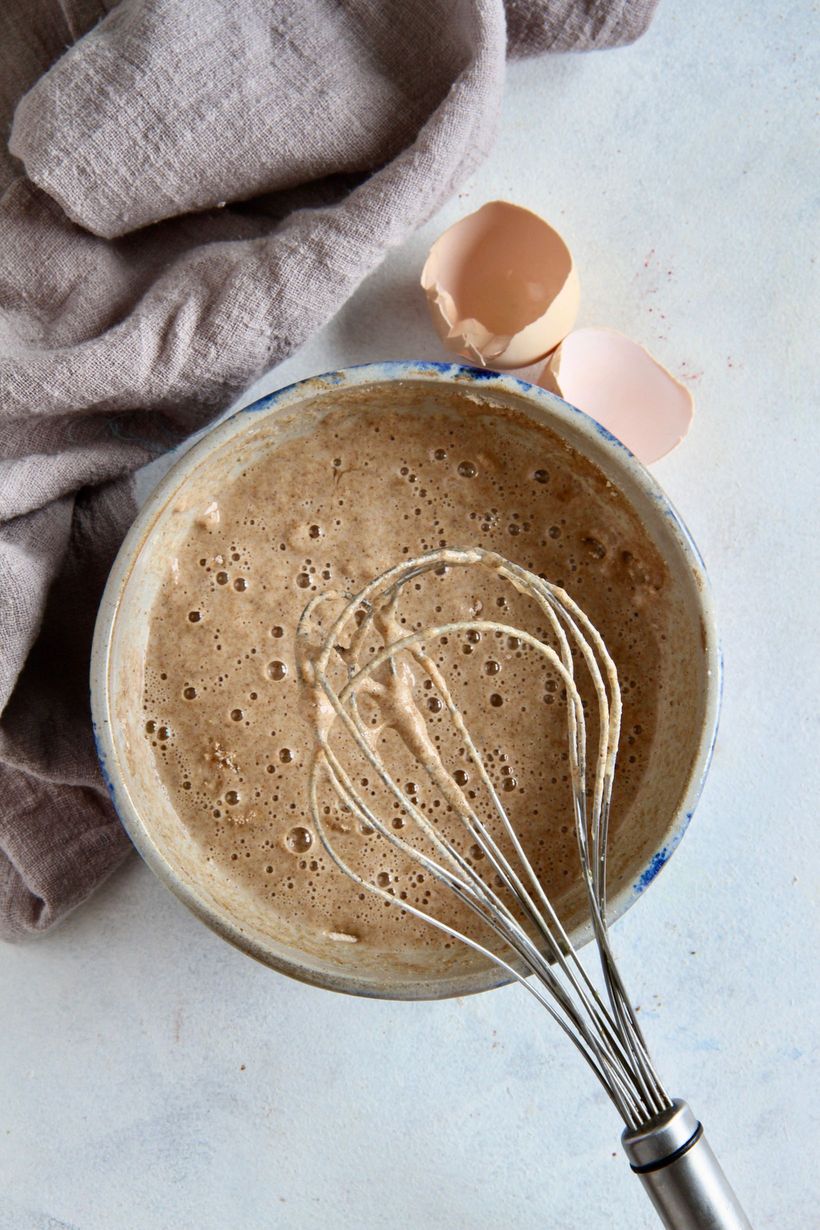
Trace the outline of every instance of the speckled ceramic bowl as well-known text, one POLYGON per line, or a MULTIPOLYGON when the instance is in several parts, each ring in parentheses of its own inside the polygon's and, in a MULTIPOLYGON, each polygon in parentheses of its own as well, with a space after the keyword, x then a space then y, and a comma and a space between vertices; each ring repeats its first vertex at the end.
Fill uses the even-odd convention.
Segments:
MULTIPOLYGON (((468 394, 542 423, 597 466, 629 501, 666 563, 677 604, 674 631, 676 654, 664 683, 664 702, 642 789, 611 842, 609 868, 610 918, 618 918, 653 880, 682 838, 699 795, 713 747, 719 706, 720 666, 712 606, 703 564, 686 529, 651 475, 626 449, 595 422, 554 395, 515 378, 448 364, 393 362, 355 368, 310 379, 263 398, 213 429, 181 457, 148 499, 125 540, 113 568, 101 604, 93 647, 91 681, 93 717, 101 765, 118 813, 140 853, 162 880, 206 923, 232 943, 269 966, 316 985, 357 994, 391 998, 436 998, 481 991, 505 982, 499 970, 465 948, 431 958, 430 964, 388 962, 351 945, 322 945, 241 895, 228 876, 208 864, 183 828, 160 781, 143 730, 143 666, 151 608, 174 548, 187 534, 205 491, 231 476, 240 452, 243 466, 281 439, 308 433, 316 421, 366 394, 370 405, 429 404, 468 394)), ((588 939, 581 884, 571 887, 560 906, 575 942, 588 939)))

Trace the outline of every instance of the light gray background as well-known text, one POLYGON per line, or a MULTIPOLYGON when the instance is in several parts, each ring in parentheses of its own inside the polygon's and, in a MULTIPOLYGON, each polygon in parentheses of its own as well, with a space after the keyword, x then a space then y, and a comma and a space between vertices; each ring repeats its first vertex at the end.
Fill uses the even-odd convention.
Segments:
MULTIPOLYGON (((576 254, 583 290, 582 324, 611 324, 648 345, 697 394, 697 420, 685 445, 654 468, 702 548, 714 585, 725 655, 725 704, 713 770, 688 836, 659 880, 616 929, 616 946, 660 1067, 672 1090, 692 1100, 756 1227, 810 1229, 818 1224, 816 1069, 818 1003, 816 639, 817 575, 816 520, 817 408, 810 403, 809 355, 817 324, 808 164, 811 25, 807 7, 665 0, 649 35, 632 50, 512 65, 496 153, 459 196, 372 277, 325 331, 257 387, 266 390, 335 366, 388 357, 441 357, 416 283, 426 248, 443 226, 489 199, 504 196, 541 212, 565 234, 576 254)), ((209 933, 133 857, 91 902, 46 940, 0 951, 0 1222, 1 1230, 253 1230, 264 1227, 372 1230, 394 1221, 414 1229, 643 1230, 657 1224, 621 1154, 615 1115, 549 1019, 516 987, 463 1001, 413 1005, 358 1001, 297 985, 251 962, 209 933)))

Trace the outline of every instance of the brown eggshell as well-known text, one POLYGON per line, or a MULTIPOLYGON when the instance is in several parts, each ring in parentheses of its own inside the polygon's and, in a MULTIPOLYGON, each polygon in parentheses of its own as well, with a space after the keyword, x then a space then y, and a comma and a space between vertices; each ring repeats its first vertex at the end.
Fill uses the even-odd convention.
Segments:
POLYGON ((578 278, 569 248, 559 234, 535 213, 503 200, 486 204, 445 231, 430 249, 421 279, 435 326, 446 347, 478 364, 502 370, 521 368, 542 359, 567 335, 577 316, 580 295, 578 278))
POLYGON ((690 391, 671 375, 646 349, 619 332, 604 328, 584 328, 569 334, 548 361, 539 382, 591 416, 630 449, 645 465, 656 461, 672 450, 687 434, 693 418, 694 404, 690 391))

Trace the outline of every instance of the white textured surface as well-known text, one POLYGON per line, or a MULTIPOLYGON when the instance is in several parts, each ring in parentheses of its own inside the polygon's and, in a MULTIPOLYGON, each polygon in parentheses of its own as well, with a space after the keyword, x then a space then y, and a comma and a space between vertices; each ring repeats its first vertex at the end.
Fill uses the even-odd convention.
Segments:
MULTIPOLYGON (((811 24, 800 6, 665 2, 648 37, 634 48, 592 57, 530 62, 511 68, 501 138, 493 157, 456 201, 371 277, 331 326, 260 386, 269 389, 324 369, 380 357, 441 357, 415 284, 429 241, 457 216, 498 195, 534 208, 563 230, 574 250, 583 282, 582 323, 611 324, 650 346, 662 361, 691 380, 699 408, 689 440, 655 469, 704 551, 715 591, 726 659, 725 706, 713 770, 690 832, 660 879, 616 929, 616 946, 662 1072, 699 1114, 757 1229, 817 1226, 816 1110, 817 992, 817 687, 816 408, 810 405, 809 353, 816 331, 808 166, 811 24)), ((394 1220, 414 1230, 515 1226, 523 1230, 649 1230, 657 1223, 620 1153, 616 1117, 549 1020, 515 987, 470 1000, 420 1006, 358 1001, 304 987, 257 966, 205 930, 135 859, 57 933, 34 944, 0 952, 0 1230, 256 1230, 263 1227, 375 1230, 394 1220)))

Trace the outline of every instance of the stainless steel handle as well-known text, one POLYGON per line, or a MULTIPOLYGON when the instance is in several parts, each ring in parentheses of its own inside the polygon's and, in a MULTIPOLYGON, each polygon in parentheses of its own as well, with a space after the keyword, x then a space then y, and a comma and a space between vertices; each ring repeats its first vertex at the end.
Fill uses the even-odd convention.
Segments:
POLYGON ((752 1230, 751 1224, 742 1209, 703 1133, 703 1128, 685 1101, 675 1100, 671 1108, 639 1129, 623 1131, 622 1143, 633 1170, 639 1177, 667 1230, 752 1230))

